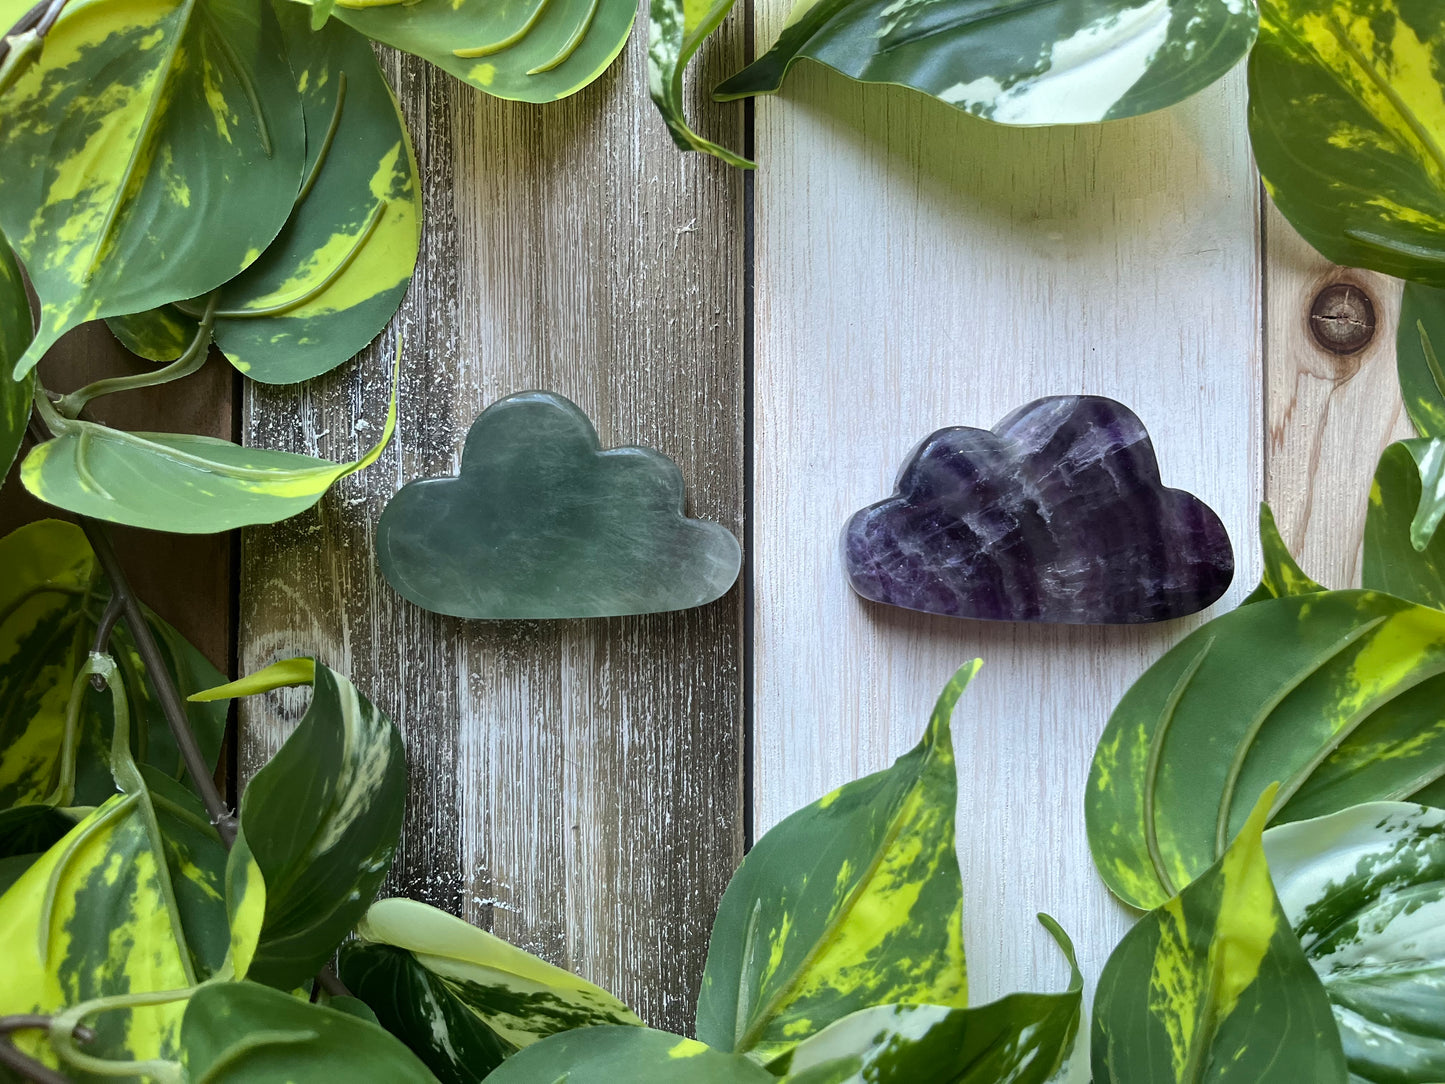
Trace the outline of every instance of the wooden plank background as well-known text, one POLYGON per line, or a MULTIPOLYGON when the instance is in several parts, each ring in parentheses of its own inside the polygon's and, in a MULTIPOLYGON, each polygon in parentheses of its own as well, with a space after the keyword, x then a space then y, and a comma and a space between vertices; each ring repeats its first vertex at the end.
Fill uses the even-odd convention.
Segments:
MULTIPOLYGON (((987 425, 1037 395, 1092 391, 1128 402, 1153 433, 1166 482, 1196 491, 1222 514, 1237 547, 1238 577, 1222 608, 1240 600, 1259 573, 1254 515, 1264 495, 1305 569, 1333 587, 1357 583, 1365 495, 1379 450, 1407 432, 1392 365, 1398 283, 1327 264, 1263 200, 1244 134, 1243 73, 1168 113, 1098 127, 1036 131, 995 128, 899 88, 863 87, 808 63, 752 111, 693 100, 705 133, 737 148, 751 140, 761 166, 754 178, 673 149, 646 97, 643 24, 620 64, 580 96, 546 108, 496 102, 409 58, 385 57, 412 129, 425 183, 426 223, 419 272, 395 329, 351 367, 297 390, 246 386, 240 437, 250 443, 348 459, 378 434, 398 329, 406 340, 398 436, 381 461, 293 522, 245 533, 239 573, 239 668, 306 651, 349 675, 402 725, 413 775, 405 838, 391 888, 455 911, 616 990, 657 1026, 688 1029, 713 912, 746 839, 836 784, 881 767, 915 743, 937 691, 957 664, 981 654, 988 665, 958 710, 959 836, 973 998, 1056 984, 1064 970, 1032 916, 1047 909, 1075 935, 1090 986, 1129 918, 1093 874, 1082 826, 1082 790, 1095 739, 1128 683, 1199 620, 1128 630, 957 623, 863 603, 845 587, 837 535, 851 511, 888 493, 904 454, 941 424, 987 425), (694 514, 718 519, 747 539, 743 585, 715 604, 686 614, 591 622, 477 624, 427 615, 394 596, 376 569, 371 530, 389 495, 414 477, 453 472, 469 422, 494 399, 533 386, 569 394, 595 419, 604 442, 651 444, 682 464, 694 514), (1380 326, 1368 349, 1342 360, 1313 345, 1307 313, 1320 287, 1343 280, 1372 294, 1380 326)), ((224 666, 233 650, 232 544, 122 532, 141 593, 224 666)), ((95 404, 100 418, 127 426, 232 434, 230 370, 215 361, 198 382, 95 404)), ((241 768, 254 771, 296 721, 302 695, 249 700, 241 713, 241 768)), ((71 340, 61 389, 118 365, 102 329, 71 340)), ((741 64, 747 12, 737 11, 706 51, 696 89, 741 64)), ((759 41, 770 41, 786 16, 785 0, 766 0, 756 11, 759 41)), ((8 522, 37 514, 10 482, 0 506, 8 522)))

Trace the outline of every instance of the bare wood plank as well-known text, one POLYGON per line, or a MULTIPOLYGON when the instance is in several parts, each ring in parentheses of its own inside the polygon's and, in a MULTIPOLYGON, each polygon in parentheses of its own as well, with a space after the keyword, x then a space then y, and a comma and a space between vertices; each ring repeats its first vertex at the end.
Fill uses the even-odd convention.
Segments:
MULTIPOLYGON (((811 64, 797 67, 783 96, 758 102, 756 132, 756 621, 754 796, 759 830, 847 779, 881 768, 916 742, 937 691, 958 664, 981 655, 987 664, 955 715, 961 785, 959 826, 971 997, 977 1002, 1062 978, 1063 968, 1033 914, 1048 910, 1074 934, 1091 982, 1130 920, 1092 870, 1081 803, 1093 746, 1119 696, 1141 671, 1196 622, 1127 629, 1012 626, 956 621, 862 603, 849 591, 838 560, 838 533, 850 512, 890 493, 895 472, 916 441, 943 424, 991 425, 1010 409, 1045 394, 1089 392, 1114 396, 1137 410, 1154 436, 1166 483, 1195 491, 1220 512, 1238 546, 1240 563, 1229 606, 1258 578, 1253 530, 1262 473, 1262 386, 1256 184, 1245 139, 1240 76, 1165 114, 1098 127, 1039 131, 992 127, 904 89, 857 85, 811 64)), ((770 42, 787 10, 767 3, 759 40, 770 42)))
POLYGON ((1314 251, 1270 204, 1265 224, 1267 323, 1267 417, 1266 492, 1284 540, 1307 573, 1331 588, 1359 586, 1360 556, 1368 494, 1378 456, 1390 442, 1415 435, 1401 401, 1395 364, 1401 285, 1398 280, 1370 272, 1337 267, 1314 251), (1374 338, 1359 352, 1341 357, 1320 347, 1309 328, 1313 303, 1320 291, 1335 283, 1354 285, 1372 299, 1376 322, 1374 338))
MULTIPOLYGON (((565 102, 534 108, 489 99, 410 59, 387 59, 412 129, 425 180, 426 220, 421 263, 399 321, 406 343, 398 437, 378 465, 326 498, 317 513, 246 536, 243 560, 242 663, 247 670, 296 652, 313 652, 346 673, 396 719, 406 736, 412 782, 404 839, 391 887, 461 914, 616 991, 659 1027, 689 1028, 715 902, 742 853, 741 591, 697 612, 596 622, 468 623, 426 614, 391 593, 374 563, 372 529, 385 501, 405 480, 457 470, 461 440, 478 411, 502 395, 534 387, 566 393, 593 417, 605 444, 650 444, 678 460, 688 481, 692 512, 742 530, 742 176, 710 160, 676 153, 646 96, 644 25, 617 66, 590 89, 565 102)), ((251 443, 342 457, 353 455, 378 432, 384 412, 391 336, 350 368, 298 391, 252 388, 245 433, 251 443)), ((252 703, 243 715, 242 769, 254 770, 281 740, 298 706, 293 698, 280 707, 252 703)), ((697 105, 716 136, 741 146, 741 108, 697 105)), ((710 67, 737 67, 741 35, 730 29, 712 49, 710 67)))

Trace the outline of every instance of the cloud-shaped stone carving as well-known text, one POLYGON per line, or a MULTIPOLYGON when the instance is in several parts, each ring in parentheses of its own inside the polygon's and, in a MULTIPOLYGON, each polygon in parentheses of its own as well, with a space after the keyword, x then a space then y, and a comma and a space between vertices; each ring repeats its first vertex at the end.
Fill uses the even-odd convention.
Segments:
POLYGON ((386 506, 377 527, 377 553, 384 576, 400 595, 427 609, 452 616, 493 619, 584 618, 660 612, 700 606, 725 594, 737 578, 742 555, 738 540, 721 525, 685 517, 683 476, 675 463, 658 451, 636 446, 603 450, 591 422, 577 406, 559 395, 535 391, 510 396, 491 405, 474 421, 464 446, 459 476, 411 481, 386 506))
POLYGON ((1172 619, 1203 609, 1223 595, 1233 576, 1233 552, 1223 524, 1208 506, 1190 493, 1163 487, 1152 443, 1137 415, 1115 400, 1092 396, 1055 396, 1025 405, 990 430, 954 426, 934 432, 913 452, 900 473, 895 496, 863 509, 850 518, 844 533, 844 557, 850 584, 864 598, 911 609, 974 619, 1068 623, 1136 623, 1172 619))

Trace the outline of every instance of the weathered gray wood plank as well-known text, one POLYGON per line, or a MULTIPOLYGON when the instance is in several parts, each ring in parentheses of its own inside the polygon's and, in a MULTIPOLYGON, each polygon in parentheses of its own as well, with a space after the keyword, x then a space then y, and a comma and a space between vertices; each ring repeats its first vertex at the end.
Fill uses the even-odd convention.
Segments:
MULTIPOLYGON (((413 786, 392 889, 452 910, 615 990, 657 1026, 688 1029, 717 898, 742 852, 741 590, 698 612, 611 621, 488 624, 439 618, 405 603, 380 579, 371 532, 386 499, 406 480, 456 470, 461 440, 477 412, 500 396, 532 387, 573 397, 596 422, 604 444, 650 444, 678 460, 688 481, 692 511, 742 531, 742 389, 743 177, 715 162, 675 152, 645 93, 645 25, 639 25, 621 63, 575 99, 542 107, 505 103, 481 95, 409 58, 386 60, 412 128, 425 185, 426 221, 421 263, 398 324, 406 339, 396 441, 372 470, 343 484, 314 512, 277 528, 251 531, 243 543, 242 666, 249 670, 291 653, 313 653, 346 673, 398 721, 406 737, 413 786)), ((250 388, 244 432, 248 443, 348 458, 375 438, 383 421, 392 333, 351 366, 302 390, 250 388)), ((254 770, 282 739, 301 699, 251 702, 243 711, 242 769, 254 770)), ((700 108, 713 135, 741 146, 741 106, 700 108)), ((711 77, 740 61, 740 34, 733 25, 712 48, 711 77)))

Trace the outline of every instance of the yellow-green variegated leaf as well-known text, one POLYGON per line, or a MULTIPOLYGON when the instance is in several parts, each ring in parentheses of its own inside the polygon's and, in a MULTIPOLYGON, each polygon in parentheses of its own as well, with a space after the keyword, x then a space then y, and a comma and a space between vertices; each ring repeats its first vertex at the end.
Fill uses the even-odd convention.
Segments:
MULTIPOLYGON (((80 677, 109 591, 82 530, 74 524, 45 519, 25 525, 0 540, 0 752, 0 810, 29 806, 97 805, 114 792, 110 759, 114 712, 109 695, 92 690, 80 677)), ((128 630, 121 624, 112 633, 111 650, 117 662, 132 729, 132 743, 147 764, 175 779, 183 778, 182 760, 128 630)), ((171 627, 152 615, 149 622, 169 670, 183 695, 205 688, 222 676, 171 627)), ((194 704, 186 715, 208 764, 215 764, 226 722, 225 709, 194 704)), ((0 826, 0 848, 6 831, 0 826)))
POLYGON ((443 1081, 468 1081, 514 1051, 559 1032, 614 1024, 640 1026, 640 1019, 613 995, 578 976, 546 962, 454 916, 416 901, 396 898, 376 902, 357 927, 358 940, 344 947, 341 958, 342 980, 369 1005, 392 1031, 403 1036, 443 1081))
POLYGON ((1221 858, 1180 893, 1149 913, 1125 935, 1103 968, 1094 1006, 1092 1047, 1095 1084, 1196 1084, 1237 1081, 1252 1084, 1347 1084, 1344 1055, 1323 987, 1307 960, 1275 896, 1260 837, 1272 795, 1267 791, 1221 858))
POLYGON ((14 369, 27 373, 65 330, 98 317, 135 312, 207 292, 246 268, 274 238, 289 212, 301 179, 304 145, 300 105, 270 5, 249 0, 73 0, 47 35, 37 61, 23 69, 0 99, 0 228, 18 253, 41 300, 41 319, 35 338, 14 369))
POLYGON ((29 301, 19 268, 9 247, 0 239, 0 482, 7 475, 23 440, 31 411, 35 380, 33 372, 18 380, 12 377, 12 371, 31 341, 33 321, 29 301))
POLYGON ((1435 0, 1260 0, 1260 39, 1250 58, 1249 124, 1254 153, 1266 185, 1282 213, 1317 250, 1336 263, 1367 268, 1445 287, 1445 46, 1445 23, 1435 0))
POLYGON ((713 155, 732 165, 753 168, 751 161, 693 132, 686 119, 683 95, 683 77, 686 67, 704 41, 721 22, 733 5, 733 0, 651 0, 649 29, 648 72, 650 94, 678 147, 683 150, 696 150, 713 155))
POLYGON ((913 1084, 920 1081, 945 1081, 949 1084, 1046 1084, 1063 1065, 1072 1050, 1082 1015, 1082 980, 1068 935, 1048 916, 1038 916, 1063 951, 1072 974, 1068 989, 1057 994, 1017 993, 972 1009, 929 1005, 881 1005, 859 1010, 803 1041, 768 1067, 791 1084, 913 1084))
POLYGON ((748 1057, 712 1049, 700 1042, 673 1034, 638 1027, 606 1026, 560 1032, 515 1055, 487 1077, 489 1084, 618 1084, 771 1084, 778 1084, 777 1078, 748 1057))
POLYGON ((626 42, 637 8, 632 0, 400 0, 306 0, 319 12, 324 10, 372 39, 422 57, 481 90, 498 97, 529 102, 545 102, 565 98, 591 83, 610 66, 626 42))
POLYGON ((82 420, 54 420, 58 436, 32 449, 20 466, 22 483, 36 498, 71 512, 114 523, 185 534, 213 533, 286 519, 312 507, 335 482, 375 462, 388 443, 395 426, 396 406, 394 389, 380 441, 355 461, 340 464, 299 454, 246 447, 205 436, 124 432, 82 420))
MULTIPOLYGON (((235 367, 250 378, 267 383, 292 383, 315 377, 347 361, 372 341, 396 312, 413 274, 420 240, 420 196, 415 159, 403 119, 367 38, 335 20, 312 32, 304 7, 285 1, 277 7, 305 113, 307 140, 306 174, 292 214, 276 239, 252 265, 221 288, 213 318, 214 342, 235 367)), ((130 350, 154 360, 173 360, 183 353, 200 329, 203 300, 110 321, 112 329, 130 350)))
POLYGON ((1445 290, 1408 282, 1404 287, 1397 340, 1397 369, 1404 405, 1420 437, 1445 437, 1445 290))
POLYGON ((236 974, 289 991, 313 976, 330 957, 368 907, 386 875, 400 834, 407 784, 404 749, 396 726, 346 679, 318 663, 314 669, 312 700, 301 722, 272 759, 247 784, 240 803, 240 828, 227 871, 232 916, 241 916, 246 903, 236 892, 265 901, 258 942, 246 969, 236 974))
POLYGON ((1258 601, 1202 625, 1146 671, 1121 700, 1098 743, 1086 791, 1086 823, 1095 864, 1112 891, 1139 908, 1158 906, 1215 863, 1249 812, 1251 798, 1275 780, 1282 784, 1270 819, 1280 821, 1319 815, 1358 801, 1405 798, 1445 771, 1445 724, 1440 707, 1445 690, 1445 612, 1374 591, 1328 591, 1258 601))
POLYGON ((858 81, 906 85, 972 114, 1006 125, 1037 125, 1087 123, 1138 115, 1174 104, 1216 81, 1246 53, 1255 37, 1257 18, 1253 0, 976 0, 815 0, 798 6, 770 51, 718 87, 715 95, 725 99, 777 91, 791 65, 801 58, 816 60, 858 81))
POLYGON ((952 709, 981 663, 976 661, 959 670, 941 694, 922 742, 888 769, 848 784, 783 820, 758 840, 724 893, 711 938, 697 1013, 697 1035, 711 1046, 770 1060, 850 1013, 878 1004, 965 1006, 966 979, 962 930, 962 889, 955 851, 956 770, 950 730, 952 709))
POLYGON ((1384 802, 1360 805, 1320 819, 1274 828, 1264 834, 1264 847, 1280 903, 1331 1002, 1353 1082, 1363 1084, 1445 1080, 1445 898, 1445 811, 1406 803, 1384 802))
POLYGON ((1386 592, 1433 607, 1445 608, 1445 532, 1432 528, 1423 546, 1417 544, 1421 533, 1416 527, 1422 514, 1434 520, 1445 507, 1445 479, 1439 476, 1445 464, 1445 438, 1392 443, 1385 450, 1378 464, 1371 489, 1366 520, 1362 564, 1362 582, 1365 587, 1386 592), (1434 490, 1427 494, 1422 484, 1427 471, 1436 474, 1434 490))
POLYGON ((1244 601, 1244 605, 1272 598, 1312 593, 1327 590, 1303 572, 1293 558, 1279 533, 1272 511, 1267 503, 1261 502, 1259 528, 1264 567, 1260 584, 1244 601))

